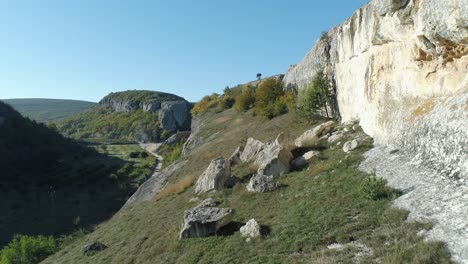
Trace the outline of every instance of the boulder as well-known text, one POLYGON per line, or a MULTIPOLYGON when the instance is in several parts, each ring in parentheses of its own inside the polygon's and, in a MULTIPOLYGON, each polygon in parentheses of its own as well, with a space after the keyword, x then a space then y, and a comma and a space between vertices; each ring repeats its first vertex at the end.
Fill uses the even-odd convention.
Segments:
POLYGON ((273 191, 278 188, 280 184, 279 183, 275 178, 275 177, 270 175, 254 174, 251 178, 246 188, 248 192, 269 192, 273 191))
POLYGON ((98 241, 96 241, 91 244, 89 244, 85 245, 82 249, 84 254, 90 254, 93 252, 103 251, 104 250, 108 248, 106 245, 98 241))
POLYGON ((355 139, 350 141, 349 141, 344 144, 343 147, 343 151, 347 153, 348 153, 357 148, 359 145, 358 141, 355 139))
POLYGON ((281 133, 274 142, 268 143, 264 145, 263 149, 258 153, 254 163, 258 168, 258 174, 277 176, 290 171, 290 161, 294 158, 291 152, 286 144, 287 143, 285 137, 283 133, 281 133))
POLYGON ((261 237, 261 227, 255 219, 251 219, 245 225, 240 228, 240 232, 243 237, 245 237, 256 238, 261 237))
POLYGON ((226 181, 230 176, 230 162, 225 160, 224 158, 219 158, 214 160, 213 160, 203 174, 199 178, 196 183, 195 192, 197 195, 208 192, 221 190, 223 188, 226 181))
POLYGON ((195 207, 195 208, 187 210, 184 212, 182 229, 179 235, 180 239, 184 239, 194 237, 205 237, 215 235, 218 230, 222 227, 230 222, 233 210, 228 208, 208 207, 195 207))
POLYGON ((264 148, 265 144, 262 142, 258 140, 252 139, 254 138, 249 138, 246 143, 244 149, 239 157, 242 162, 250 162, 254 161, 258 153, 264 148))
POLYGON ((331 131, 335 124, 335 122, 331 121, 327 121, 329 122, 323 123, 311 129, 306 131, 299 137, 295 140, 295 145, 298 147, 303 147, 310 144, 314 144, 319 141, 320 138, 331 131))
POLYGON ((302 167, 313 161, 318 159, 319 152, 317 151, 310 151, 297 158, 292 161, 292 165, 296 167, 302 167))
POLYGON ((161 104, 161 108, 159 118, 161 124, 160 126, 161 128, 170 132, 175 132, 178 130, 185 131, 190 129, 191 116, 190 113, 190 104, 186 101, 166 101, 161 104))
POLYGON ((336 132, 331 135, 328 139, 328 143, 334 143, 340 140, 344 135, 344 133, 340 131, 341 132, 336 132))

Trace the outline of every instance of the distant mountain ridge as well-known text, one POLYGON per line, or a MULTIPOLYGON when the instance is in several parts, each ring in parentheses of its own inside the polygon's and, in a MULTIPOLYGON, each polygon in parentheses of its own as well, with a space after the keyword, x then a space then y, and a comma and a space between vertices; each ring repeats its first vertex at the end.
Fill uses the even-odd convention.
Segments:
POLYGON ((6 99, 0 100, 10 105, 24 116, 28 117, 36 121, 45 123, 54 122, 85 111, 96 105, 96 103, 92 102, 78 100, 58 99, 32 98, 26 98, 22 99, 6 99))

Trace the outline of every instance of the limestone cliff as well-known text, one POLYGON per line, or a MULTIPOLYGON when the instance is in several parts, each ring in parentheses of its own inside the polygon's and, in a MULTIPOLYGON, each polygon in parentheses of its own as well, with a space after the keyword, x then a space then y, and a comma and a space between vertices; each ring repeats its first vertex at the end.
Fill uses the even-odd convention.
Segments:
POLYGON ((289 87, 304 88, 320 69, 324 69, 332 84, 336 86, 340 114, 343 121, 358 119, 365 132, 373 136, 378 144, 388 144, 412 150, 417 153, 419 159, 454 178, 468 178, 468 55, 468 0, 373 0, 361 8, 350 18, 324 35, 302 61, 289 69, 284 78, 285 84, 289 87))

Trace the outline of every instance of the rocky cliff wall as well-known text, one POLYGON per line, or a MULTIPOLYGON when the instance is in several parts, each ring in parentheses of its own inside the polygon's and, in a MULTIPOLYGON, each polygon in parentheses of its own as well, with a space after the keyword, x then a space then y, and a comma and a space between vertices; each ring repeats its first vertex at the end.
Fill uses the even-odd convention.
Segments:
POLYGON ((336 87, 340 113, 343 121, 358 119, 365 132, 373 136, 378 144, 388 144, 413 150, 420 159, 455 178, 468 178, 468 73, 468 0, 373 0, 361 8, 342 24, 334 28, 322 37, 300 63, 289 69, 284 78, 285 85, 303 89, 322 68, 336 87))

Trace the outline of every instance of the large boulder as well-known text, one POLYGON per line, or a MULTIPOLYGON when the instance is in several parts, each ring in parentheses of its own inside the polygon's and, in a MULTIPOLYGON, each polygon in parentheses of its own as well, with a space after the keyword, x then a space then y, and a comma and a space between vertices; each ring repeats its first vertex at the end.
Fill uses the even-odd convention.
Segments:
POLYGON ((251 162, 255 160, 258 153, 262 151, 265 145, 264 143, 258 140, 251 138, 250 137, 247 141, 243 151, 242 152, 239 157, 242 162, 251 162))
POLYGON ((265 144, 263 148, 257 155, 254 163, 258 168, 258 174, 277 176, 290 171, 290 162, 293 158, 293 156, 287 145, 286 138, 282 132, 276 139, 275 141, 265 144))
POLYGON ((320 138, 331 131, 335 125, 335 122, 331 121, 327 121, 329 122, 323 123, 311 129, 306 131, 299 137, 295 140, 295 145, 298 147, 302 147, 306 146, 310 144, 314 144, 319 141, 320 138))
POLYGON ((201 207, 199 206, 192 209, 187 210, 184 212, 182 229, 179 235, 180 239, 184 239, 194 237, 205 237, 215 235, 218 230, 222 227, 230 222, 232 213, 232 209, 227 208, 209 207, 201 207))
POLYGON ((251 219, 245 225, 240 228, 240 232, 243 237, 245 237, 256 238, 261 237, 261 227, 255 219, 251 219))
POLYGON ((248 192, 270 192, 275 190, 280 186, 279 182, 275 179, 275 177, 270 175, 254 174, 251 178, 246 188, 248 192))
POLYGON ((191 120, 190 109, 191 107, 189 102, 185 101, 168 101, 162 103, 160 112, 159 116, 160 124, 161 128, 170 132, 175 132, 179 130, 183 131, 190 130, 190 124, 191 120))
POLYGON ((241 146, 239 146, 233 153, 229 159, 231 166, 234 165, 238 164, 242 162, 240 158, 241 155, 243 151, 243 147, 241 146))
POLYGON ((217 191, 223 189, 225 183, 230 176, 230 162, 225 160, 224 158, 218 158, 212 161, 208 167, 205 171, 199 178, 196 184, 195 191, 197 195, 208 192, 217 191))

